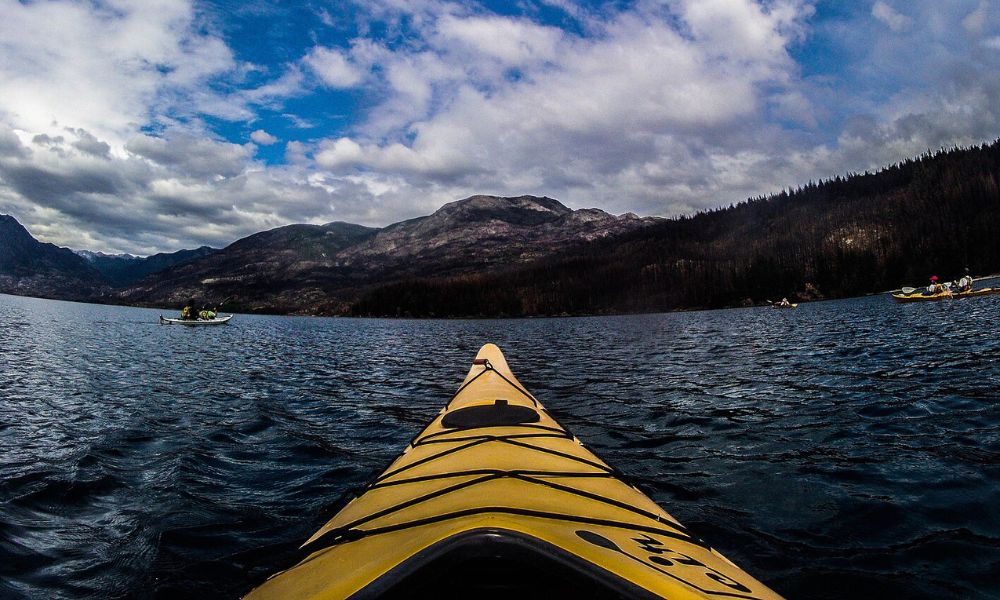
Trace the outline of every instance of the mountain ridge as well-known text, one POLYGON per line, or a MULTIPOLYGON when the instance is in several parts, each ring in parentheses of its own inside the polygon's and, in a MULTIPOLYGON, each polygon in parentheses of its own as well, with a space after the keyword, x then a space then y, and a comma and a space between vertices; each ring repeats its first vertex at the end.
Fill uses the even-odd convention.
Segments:
POLYGON ((353 305, 350 314, 360 316, 464 317, 626 313, 750 306, 785 297, 800 301, 856 296, 925 283, 930 275, 953 280, 969 268, 974 275, 1000 273, 1000 139, 990 144, 945 150, 896 163, 878 171, 838 177, 718 209, 660 222, 652 226, 553 255, 520 267, 466 276, 441 278, 417 277, 369 291, 353 305))
POLYGON ((9 215, 0 215, 0 292, 77 300, 90 298, 106 283, 102 275, 82 257, 70 250, 36 240, 15 218, 9 215))
POLYGON ((347 310, 360 294, 375 285, 423 274, 444 275, 470 272, 497 264, 525 262, 551 252, 556 246, 577 244, 658 222, 657 218, 616 217, 597 209, 572 210, 552 198, 522 196, 513 198, 479 195, 448 203, 431 214, 376 228, 337 222, 321 225, 288 225, 237 240, 212 257, 167 270, 137 286, 118 292, 124 302, 177 304, 187 297, 215 297, 240 296, 245 310, 337 315, 347 310))
POLYGON ((205 245, 195 249, 184 249, 169 253, 158 253, 144 257, 127 254, 117 254, 113 255, 97 252, 74 250, 74 252, 89 261, 104 277, 111 287, 125 287, 136 283, 147 276, 178 264, 182 264, 214 253, 218 250, 205 245))
POLYGON ((84 250, 73 250, 38 241, 12 215, 0 215, 0 292, 59 299, 86 301, 101 301, 110 294, 113 288, 131 284, 150 274, 215 252, 206 246, 193 250, 182 250, 172 253, 160 253, 145 257, 123 254, 115 255, 84 250))

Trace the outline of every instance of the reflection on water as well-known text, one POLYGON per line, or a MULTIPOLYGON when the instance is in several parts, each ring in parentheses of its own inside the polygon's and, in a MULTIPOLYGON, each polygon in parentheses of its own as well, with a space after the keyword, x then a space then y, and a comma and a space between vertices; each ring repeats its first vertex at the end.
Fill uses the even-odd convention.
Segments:
POLYGON ((1000 297, 895 306, 886 296, 803 305, 797 310, 754 309, 619 317, 514 320, 408 321, 238 316, 224 328, 158 326, 155 311, 0 296, 0 596, 19 598, 238 596, 289 561, 295 549, 364 482, 387 464, 452 395, 483 342, 498 343, 521 381, 588 445, 639 483, 657 502, 751 573, 790 598, 892 597, 909 598, 996 598, 1000 557, 1000 339, 995 323, 1000 297))

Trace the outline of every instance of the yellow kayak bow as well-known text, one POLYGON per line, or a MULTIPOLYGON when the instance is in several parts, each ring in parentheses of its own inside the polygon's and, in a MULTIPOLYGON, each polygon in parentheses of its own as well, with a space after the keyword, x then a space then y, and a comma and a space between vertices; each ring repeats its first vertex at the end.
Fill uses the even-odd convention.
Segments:
POLYGON ((449 403, 388 468, 303 545, 304 561, 270 578, 247 596, 252 599, 424 598, 562 598, 776 599, 780 597, 692 534, 563 428, 512 374, 499 348, 489 343, 481 349, 463 383, 449 403))

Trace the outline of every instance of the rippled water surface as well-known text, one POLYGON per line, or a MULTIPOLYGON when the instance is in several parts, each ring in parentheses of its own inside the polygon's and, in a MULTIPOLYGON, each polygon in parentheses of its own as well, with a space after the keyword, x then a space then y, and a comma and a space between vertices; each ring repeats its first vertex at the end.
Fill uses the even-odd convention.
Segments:
POLYGON ((237 597, 289 562, 297 546, 335 512, 352 490, 385 467, 450 398, 483 342, 497 342, 520 381, 589 446, 640 483, 658 503, 752 574, 790 598, 999 598, 1000 577, 1000 297, 896 306, 886 296, 802 305, 796 310, 753 309, 601 318, 453 321, 408 321, 236 316, 227 327, 193 328, 157 325, 157 311, 0 296, 0 598, 237 597))

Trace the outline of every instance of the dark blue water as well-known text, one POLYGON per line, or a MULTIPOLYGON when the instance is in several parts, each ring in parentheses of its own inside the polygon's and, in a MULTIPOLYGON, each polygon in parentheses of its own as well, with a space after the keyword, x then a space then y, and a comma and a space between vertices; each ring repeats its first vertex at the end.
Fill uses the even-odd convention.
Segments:
POLYGON ((638 481, 657 502, 738 564, 789 598, 999 598, 1000 588, 1000 297, 896 306, 886 296, 802 305, 796 310, 754 309, 625 317, 462 321, 405 321, 238 316, 226 327, 195 329, 157 325, 155 311, 0 296, 0 598, 71 598, 237 597, 287 563, 296 548, 344 502, 349 492, 385 467, 455 392, 481 343, 496 342, 523 383, 590 447, 638 481))

